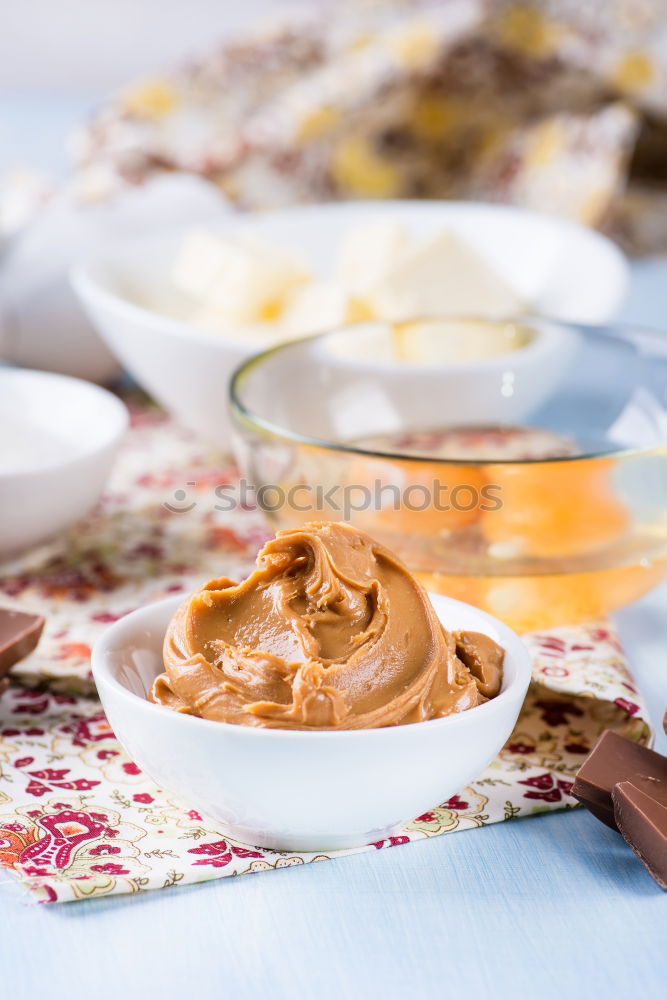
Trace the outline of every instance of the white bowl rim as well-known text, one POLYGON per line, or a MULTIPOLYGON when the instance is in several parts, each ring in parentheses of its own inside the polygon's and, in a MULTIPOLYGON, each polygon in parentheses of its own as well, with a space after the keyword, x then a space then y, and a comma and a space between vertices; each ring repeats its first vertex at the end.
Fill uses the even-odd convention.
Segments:
MULTIPOLYGON (((578 330, 587 328, 588 324, 575 324, 553 318, 527 313, 495 317, 476 315, 418 315, 410 319, 397 321, 378 319, 344 322, 314 333, 270 345, 256 352, 238 365, 230 379, 230 402, 242 409, 237 398, 231 398, 231 385, 238 375, 283 350, 298 349, 299 345, 325 343, 328 337, 371 326, 388 328, 424 324, 477 324, 496 327, 512 326, 526 329, 532 335, 526 343, 471 361, 424 361, 352 358, 355 370, 377 372, 382 374, 440 372, 445 371, 454 375, 495 373, 507 369, 522 369, 542 360, 544 354, 561 339, 578 330)), ((326 359, 333 366, 348 359, 334 355, 326 359)))
POLYGON ((14 471, 4 472, 0 470, 0 482, 4 483, 15 482, 44 473, 66 470, 112 446, 122 437, 129 425, 129 414, 127 408, 119 398, 107 389, 85 379, 59 373, 27 368, 8 366, 0 366, 0 386, 5 378, 47 382, 65 389, 73 384, 96 396, 100 404, 105 406, 110 417, 112 426, 94 443, 84 447, 74 444, 73 453, 68 454, 64 459, 40 463, 14 471))
MULTIPOLYGON (((352 215, 357 211, 382 216, 408 214, 412 211, 429 211, 436 207, 454 215, 479 215, 489 213, 499 218, 521 216, 586 241, 613 262, 619 273, 619 280, 628 281, 629 267, 627 259, 619 247, 609 238, 585 225, 566 218, 511 205, 441 199, 387 199, 316 203, 294 207, 269 209, 260 212, 236 213, 213 220, 208 228, 225 231, 236 226, 241 227, 249 221, 283 216, 296 220, 323 212, 330 214, 337 212, 352 215)), ((76 294, 85 301, 95 300, 122 317, 142 323, 159 321, 162 332, 187 341, 238 349, 248 349, 248 338, 226 334, 220 335, 206 331, 130 300, 121 294, 105 288, 95 276, 95 270, 122 256, 123 249, 130 246, 134 249, 142 245, 148 248, 158 242, 185 232, 187 227, 181 226, 160 227, 138 239, 121 238, 110 241, 104 248, 73 264, 69 271, 69 281, 76 294)), ((546 316, 542 318, 567 324, 572 321, 546 316)), ((262 350, 262 344, 258 341, 249 346, 262 350)))
POLYGON ((232 733, 240 738, 286 740, 290 739, 349 740, 356 738, 373 739, 405 738, 426 726, 432 727, 466 725, 471 713, 479 720, 482 712, 485 720, 502 709, 505 702, 515 696, 519 690, 528 688, 532 675, 530 655, 521 638, 499 619, 471 605, 443 595, 428 593, 438 615, 437 603, 446 602, 452 609, 459 608, 474 612, 498 634, 501 644, 506 651, 511 650, 515 675, 508 685, 497 696, 474 708, 435 719, 388 727, 346 730, 322 730, 275 729, 264 727, 246 726, 206 719, 182 713, 148 701, 128 689, 110 671, 107 658, 115 633, 122 630, 133 618, 139 625, 139 620, 152 613, 157 614, 168 609, 174 612, 187 597, 176 595, 145 605, 126 615, 108 627, 93 645, 91 656, 91 668, 96 685, 109 688, 136 707, 142 704, 149 715, 158 712, 172 719, 176 725, 205 726, 211 731, 232 733))
MULTIPOLYGON (((232 385, 237 383, 257 365, 263 363, 275 354, 296 350, 302 345, 324 343, 329 338, 355 330, 371 326, 386 327, 426 324, 478 324, 497 327, 512 326, 524 328, 532 335, 526 343, 489 356, 470 361, 424 361, 353 358, 331 356, 326 360, 333 365, 350 359, 356 370, 385 374, 408 373, 413 374, 446 372, 455 375, 495 373, 507 369, 521 369, 535 364, 561 337, 570 336, 580 330, 584 331, 623 325, 610 323, 602 326, 571 322, 530 313, 493 317, 478 315, 417 315, 407 320, 396 321, 380 319, 343 322, 321 331, 268 345, 256 351, 238 364, 231 375, 228 393, 230 404, 259 425, 263 418, 254 415, 241 404, 236 391, 232 394, 232 385)), ((274 430, 284 431, 276 426, 274 430)))
MULTIPOLYGON (((664 447, 664 441, 645 445, 619 446, 610 450, 560 455, 548 458, 475 458, 469 459, 431 457, 378 450, 316 437, 279 425, 250 409, 241 399, 239 388, 245 378, 256 368, 275 356, 311 343, 324 342, 357 326, 364 327, 367 321, 349 323, 293 340, 276 343, 253 354, 238 363, 231 375, 228 388, 228 403, 235 424, 294 444, 312 446, 333 452, 411 463, 429 462, 444 466, 484 466, 489 464, 507 466, 532 466, 600 461, 649 454, 664 447)), ((576 323, 545 316, 527 314, 522 316, 493 319, 478 317, 416 317, 407 323, 448 321, 461 322, 469 321, 500 325, 511 324, 540 330, 539 334, 523 347, 477 362, 451 364, 444 361, 439 367, 427 362, 402 362, 399 371, 410 369, 411 373, 447 371, 453 374, 503 370, 507 356, 516 360, 511 367, 520 368, 537 358, 554 343, 559 332, 569 336, 597 337, 611 342, 638 343, 649 341, 665 355, 665 333, 659 329, 628 322, 609 321, 601 324, 576 323)), ((357 369, 383 373, 397 371, 396 362, 355 360, 357 369)), ((372 321, 390 325, 390 321, 372 321)))

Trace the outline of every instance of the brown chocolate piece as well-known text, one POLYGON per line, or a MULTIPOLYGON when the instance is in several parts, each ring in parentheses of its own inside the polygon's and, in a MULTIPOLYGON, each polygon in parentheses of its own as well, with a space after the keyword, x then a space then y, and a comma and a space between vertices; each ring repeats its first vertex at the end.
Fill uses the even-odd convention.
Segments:
POLYGON ((641 791, 667 806, 667 758, 647 748, 622 737, 611 731, 606 731, 599 739, 588 757, 580 768, 572 789, 572 794, 594 815, 604 823, 614 829, 618 829, 612 798, 612 790, 617 783, 629 781, 641 791))
POLYGON ((44 624, 44 618, 39 615, 8 608, 0 608, 0 681, 9 671, 12 666, 29 655, 36 647, 42 632, 44 624))
POLYGON ((667 803, 661 803, 630 781, 623 781, 613 787, 612 794, 615 820, 619 830, 628 844, 647 869, 649 873, 663 890, 667 890, 667 803))

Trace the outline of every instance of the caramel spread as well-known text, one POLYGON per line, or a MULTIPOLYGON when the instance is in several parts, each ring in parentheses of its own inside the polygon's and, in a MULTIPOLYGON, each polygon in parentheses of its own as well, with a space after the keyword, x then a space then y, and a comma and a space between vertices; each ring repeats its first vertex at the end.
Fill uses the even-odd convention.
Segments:
POLYGON ((211 581, 182 604, 169 625, 164 644, 165 672, 155 680, 149 699, 178 711, 213 720, 253 726, 290 729, 353 729, 382 727, 432 719, 471 708, 499 693, 504 652, 490 638, 469 632, 453 635, 444 631, 423 588, 391 552, 348 524, 310 524, 300 529, 279 532, 258 554, 256 570, 239 585, 225 578, 211 581))

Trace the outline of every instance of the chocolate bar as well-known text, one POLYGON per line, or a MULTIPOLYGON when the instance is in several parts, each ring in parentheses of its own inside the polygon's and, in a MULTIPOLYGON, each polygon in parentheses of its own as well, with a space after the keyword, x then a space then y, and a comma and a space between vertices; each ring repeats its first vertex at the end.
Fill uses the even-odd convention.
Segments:
POLYGON ((661 888, 667 891, 667 757, 624 738, 608 730, 600 738, 579 771, 572 789, 573 795, 601 821, 620 832, 628 844, 661 888))
POLYGON ((3 679, 13 665, 28 656, 36 647, 41 635, 44 624, 44 618, 39 615, 8 608, 0 608, 0 690, 2 689, 3 679))
MULTIPOLYGON (((667 890, 667 798, 662 802, 648 794, 632 782, 626 781, 613 786, 612 797, 617 827, 637 857, 643 862, 649 873, 663 890, 667 890)), ((666 791, 663 785, 662 792, 666 791)))
POLYGON ((571 793, 594 815, 609 827, 618 829, 612 798, 612 791, 617 783, 628 781, 651 797, 667 802, 667 759, 654 751, 622 737, 612 731, 605 731, 578 772, 571 793))

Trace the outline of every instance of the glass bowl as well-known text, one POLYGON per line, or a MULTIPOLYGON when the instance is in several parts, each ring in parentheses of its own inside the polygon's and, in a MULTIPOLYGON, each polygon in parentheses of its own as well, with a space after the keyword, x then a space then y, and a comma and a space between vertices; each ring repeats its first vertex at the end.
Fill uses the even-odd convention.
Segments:
POLYGON ((252 358, 237 370, 230 387, 236 455, 274 529, 298 526, 312 520, 349 520, 397 552, 428 589, 483 607, 520 631, 594 619, 632 601, 658 583, 667 573, 667 336, 642 329, 564 325, 541 319, 505 321, 423 319, 405 323, 364 322, 274 348, 252 358))

